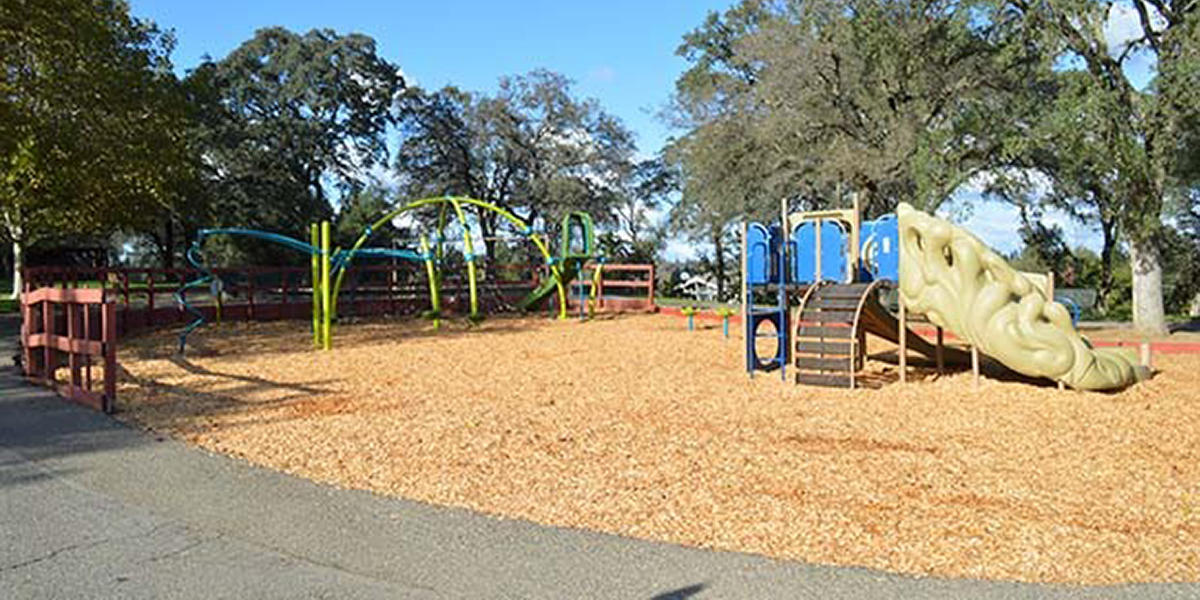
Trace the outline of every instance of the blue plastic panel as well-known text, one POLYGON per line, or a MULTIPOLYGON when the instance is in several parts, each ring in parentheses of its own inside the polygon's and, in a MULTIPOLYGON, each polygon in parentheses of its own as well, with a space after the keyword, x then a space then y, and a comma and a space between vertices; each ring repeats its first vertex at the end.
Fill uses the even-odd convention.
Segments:
POLYGON ((900 256, 898 234, 898 222, 895 215, 888 214, 876 220, 865 222, 862 229, 860 254, 863 258, 864 271, 870 272, 871 279, 898 280, 899 276, 899 264, 900 256))
POLYGON ((791 280, 796 283, 808 283, 816 280, 816 263, 815 259, 816 237, 816 225, 812 222, 804 222, 793 230, 791 236, 791 252, 788 257, 791 280))
POLYGON ((839 223, 831 221, 821 221, 821 274, 816 273, 816 256, 817 250, 816 222, 804 222, 793 230, 791 238, 792 244, 789 265, 793 281, 797 283, 809 283, 817 280, 843 282, 847 280, 847 252, 848 235, 839 223))
POLYGON ((839 223, 831 221, 823 221, 821 229, 821 281, 848 282, 848 261, 847 254, 849 237, 844 229, 839 223))
POLYGON ((772 267, 776 261, 775 256, 775 244, 771 234, 767 227, 759 223, 749 223, 747 230, 747 275, 747 283, 751 285, 759 285, 773 282, 776 275, 772 267))

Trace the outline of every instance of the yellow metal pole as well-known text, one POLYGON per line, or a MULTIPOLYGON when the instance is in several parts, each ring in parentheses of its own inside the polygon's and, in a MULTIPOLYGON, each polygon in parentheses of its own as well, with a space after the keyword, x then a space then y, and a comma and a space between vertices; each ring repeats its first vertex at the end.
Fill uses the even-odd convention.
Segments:
POLYGON ((480 316, 478 312, 477 277, 476 263, 473 246, 473 241, 466 217, 457 199, 451 199, 451 204, 463 229, 464 249, 468 273, 470 316, 471 321, 477 321, 480 316))
POLYGON ((434 313, 433 323, 434 329, 440 329, 440 315, 441 311, 440 294, 438 276, 435 270, 434 258, 431 254, 431 249, 426 236, 423 234, 419 237, 420 243, 420 247, 424 258, 431 295, 431 306, 434 313))
MULTIPOLYGON (((312 314, 313 346, 321 349, 322 316, 320 288, 321 288, 321 265, 319 253, 312 253, 311 262, 312 275, 311 279, 312 301, 312 314)), ((312 248, 320 248, 320 228, 317 223, 312 223, 310 229, 312 248)))
POLYGON ((331 231, 330 222, 326 220, 321 223, 321 285, 322 325, 322 347, 326 350, 331 350, 332 295, 331 297, 330 273, 331 259, 330 253, 331 231))

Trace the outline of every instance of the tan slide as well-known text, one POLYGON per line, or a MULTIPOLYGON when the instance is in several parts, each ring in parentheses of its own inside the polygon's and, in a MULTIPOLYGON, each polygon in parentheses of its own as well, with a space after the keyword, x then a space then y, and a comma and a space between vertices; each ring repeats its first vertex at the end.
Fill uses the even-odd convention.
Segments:
POLYGON ((900 295, 908 310, 926 315, 929 320, 976 346, 982 352, 1021 374, 1055 380, 1077 389, 1105 390, 1125 388, 1148 376, 1148 371, 1117 350, 1093 348, 1073 327, 1068 309, 1046 297, 1045 288, 1014 268, 972 234, 959 227, 902 203, 897 210, 900 240, 900 295))

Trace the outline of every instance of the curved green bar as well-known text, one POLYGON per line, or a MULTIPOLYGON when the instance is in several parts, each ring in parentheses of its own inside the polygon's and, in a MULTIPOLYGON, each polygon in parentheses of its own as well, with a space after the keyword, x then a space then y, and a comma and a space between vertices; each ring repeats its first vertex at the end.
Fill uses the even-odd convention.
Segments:
POLYGON ((440 276, 435 269, 434 259, 430 252, 430 247, 426 236, 423 233, 419 238, 420 247, 422 252, 425 257, 425 265, 431 296, 431 309, 433 312, 433 324, 435 329, 440 328, 440 316, 441 312, 440 291, 440 276))
POLYGON ((594 251, 594 225, 590 214, 580 211, 574 211, 565 215, 562 222, 560 254, 565 261, 568 257, 581 258, 591 258, 594 251), (584 246, 582 253, 575 253, 571 251, 571 240, 572 224, 573 220, 577 220, 583 237, 582 241, 584 246))
MULTIPOLYGON (((454 206, 459 219, 464 219, 460 204, 474 205, 496 213, 525 231, 529 227, 523 220, 506 210, 491 203, 471 198, 445 196, 419 199, 386 213, 370 226, 356 241, 349 251, 352 254, 360 248, 375 231, 396 217, 408 211, 431 205, 454 206)), ((530 234, 530 238, 548 263, 555 279, 560 300, 559 319, 566 319, 567 294, 558 266, 553 261, 545 242, 536 234, 530 234)), ((342 269, 338 274, 332 290, 335 305, 346 269, 342 269)), ((438 256, 441 256, 440 231, 445 222, 439 222, 438 256)), ((469 232, 465 232, 464 236, 469 237, 469 232)), ((476 309, 472 307, 473 314, 476 309)), ((469 272, 473 267, 469 266, 469 272)), ((466 226, 464 220, 464 231, 466 226)), ((474 282, 472 277, 472 288, 474 282)))
MULTIPOLYGON (((470 319, 474 321, 479 319, 477 285, 477 272, 472 238, 469 230, 466 225, 466 219, 458 200, 451 198, 451 204, 459 221, 463 226, 463 233, 465 256, 468 272, 470 319)), ((439 238, 441 233, 439 230, 439 238)))

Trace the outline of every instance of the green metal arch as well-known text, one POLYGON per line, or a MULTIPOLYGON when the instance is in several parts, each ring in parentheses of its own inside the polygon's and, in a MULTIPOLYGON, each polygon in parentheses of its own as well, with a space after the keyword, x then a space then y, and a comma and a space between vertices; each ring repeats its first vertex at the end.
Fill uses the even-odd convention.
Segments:
MULTIPOLYGON (((528 225, 523 220, 504 209, 491 203, 467 197, 444 196, 414 200, 403 206, 387 212, 362 233, 350 249, 348 261, 352 261, 354 253, 372 236, 375 231, 405 212, 431 205, 439 205, 442 209, 439 213, 439 234, 445 223, 444 219, 445 209, 447 205, 453 208, 464 230, 465 251, 473 255, 473 243, 461 206, 464 204, 476 206, 496 213, 524 231, 528 229, 528 225)), ((550 266, 552 275, 556 281, 556 286, 559 297, 559 319, 567 319, 567 294, 558 265, 554 261, 544 240, 537 233, 530 233, 530 238, 550 266)), ((468 272, 470 289, 472 317, 477 315, 477 298, 474 260, 468 262, 468 272)), ((342 269, 338 274, 332 290, 334 308, 347 269, 342 269)), ((441 256, 441 241, 437 245, 437 254, 441 256)))

